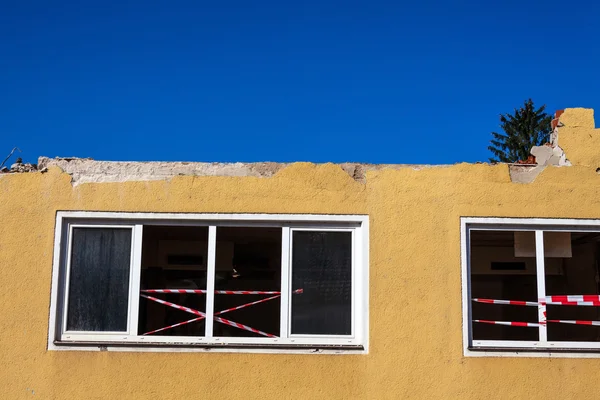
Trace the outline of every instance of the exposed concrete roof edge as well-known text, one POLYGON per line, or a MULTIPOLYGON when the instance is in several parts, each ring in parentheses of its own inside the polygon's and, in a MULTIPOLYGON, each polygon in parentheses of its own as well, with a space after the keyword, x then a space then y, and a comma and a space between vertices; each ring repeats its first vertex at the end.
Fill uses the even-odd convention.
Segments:
MULTIPOLYGON (((209 162, 187 162, 131 161, 99 161, 88 158, 64 157, 50 158, 41 156, 38 161, 38 168, 42 169, 55 166, 71 176, 73 185, 87 183, 166 180, 176 176, 212 176, 251 177, 268 178, 293 163, 263 162, 244 163, 240 162, 231 163, 209 162)), ((452 165, 393 164, 374 164, 345 162, 336 164, 355 180, 362 183, 366 183, 366 172, 373 170, 409 168, 418 170, 428 168, 450 167, 452 165)))

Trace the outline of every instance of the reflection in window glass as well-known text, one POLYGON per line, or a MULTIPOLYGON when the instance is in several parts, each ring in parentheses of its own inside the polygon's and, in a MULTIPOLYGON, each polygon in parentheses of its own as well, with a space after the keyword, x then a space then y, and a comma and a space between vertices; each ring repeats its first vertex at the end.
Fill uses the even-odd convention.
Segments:
POLYGON ((303 294, 291 295, 291 334, 310 334, 351 335, 351 315, 352 239, 352 234, 348 232, 316 231, 293 231, 292 254, 292 285, 291 290, 303 289, 303 294))
POLYGON ((208 227, 178 226, 149 226, 144 227, 142 247, 141 290, 140 306, 138 330, 139 334, 148 334, 154 336, 205 336, 205 319, 181 310, 161 304, 143 296, 148 296, 205 313, 207 296, 204 292, 198 293, 148 293, 143 290, 164 289, 206 290, 208 235, 208 227), (196 321, 184 323, 193 319, 196 321))
POLYGON ((262 332, 262 334, 217 321, 213 325, 213 335, 221 337, 265 337, 265 334, 279 336, 280 332, 280 310, 281 298, 279 294, 281 286, 281 228, 219 227, 217 231, 215 285, 216 291, 242 291, 279 292, 272 294, 224 294, 216 292, 214 302, 215 306, 214 311, 215 315, 262 332), (222 311, 240 307, 240 308, 220 314, 222 311))
MULTIPOLYGON (((520 232, 506 231, 471 230, 470 235, 471 252, 470 269, 471 297, 475 299, 502 300, 537 301, 537 286, 535 248, 535 233, 531 231, 520 232)), ((538 322, 538 307, 483 303, 471 301, 472 320, 511 322, 538 322)), ((473 340, 511 340, 534 341, 538 340, 539 330, 535 327, 529 327, 509 326, 485 323, 473 322, 472 327, 473 340)))
MULTIPOLYGON (((575 295, 600 295, 600 272, 599 268, 600 238, 600 232, 544 232, 545 274, 546 296, 575 295)), ((548 323, 548 341, 582 341, 595 342, 600 341, 600 326, 548 323)), ((547 305, 548 320, 569 320, 600 321, 600 307, 590 306, 560 305, 547 305)))
POLYGON ((73 228, 67 320, 67 330, 74 331, 123 332, 127 329, 129 280, 130 270, 132 230, 120 228, 73 228))

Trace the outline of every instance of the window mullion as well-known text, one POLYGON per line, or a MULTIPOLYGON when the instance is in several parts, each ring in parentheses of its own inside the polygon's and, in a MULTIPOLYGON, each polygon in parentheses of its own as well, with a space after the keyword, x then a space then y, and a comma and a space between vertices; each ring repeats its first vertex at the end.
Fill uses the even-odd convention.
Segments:
POLYGON ((353 251, 352 268, 352 310, 351 314, 352 322, 352 336, 362 341, 363 334, 362 327, 362 319, 364 316, 362 310, 362 304, 363 300, 359 284, 360 285, 362 280, 359 274, 358 266, 362 259, 362 246, 361 248, 362 240, 360 230, 352 230, 352 247, 353 251))
POLYGON ((289 338, 290 314, 290 277, 291 263, 290 240, 291 240, 289 227, 282 227, 282 241, 281 264, 281 294, 280 317, 280 338, 289 338))
POLYGON ((206 304, 205 337, 209 338, 213 338, 213 321, 214 313, 215 279, 216 257, 216 241, 217 227, 213 225, 208 227, 208 244, 207 259, 206 298, 206 304))
POLYGON ((547 342, 547 338, 546 297, 545 274, 545 255, 543 237, 544 239, 544 232, 540 230, 535 230, 536 256, 536 269, 537 283, 538 305, 539 338, 539 341, 543 343, 547 342))
POLYGON ((73 228, 72 224, 68 224, 68 236, 67 240, 68 244, 67 248, 65 268, 66 270, 66 274, 64 286, 64 302, 61 317, 61 334, 65 333, 67 329, 67 318, 69 299, 69 289, 70 285, 71 265, 72 252, 73 232, 73 228))
POLYGON ((139 313, 140 291, 141 269, 142 247, 143 225, 139 224, 136 224, 133 229, 132 254, 131 263, 130 286, 129 314, 128 329, 129 335, 136 336, 138 335, 138 323, 139 313))

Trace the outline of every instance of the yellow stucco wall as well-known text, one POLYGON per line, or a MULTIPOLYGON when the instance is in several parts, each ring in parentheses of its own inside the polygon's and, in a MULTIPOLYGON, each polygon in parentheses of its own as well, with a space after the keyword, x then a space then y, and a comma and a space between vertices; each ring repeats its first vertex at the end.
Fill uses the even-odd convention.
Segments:
POLYGON ((580 109, 571 109, 560 117, 560 122, 565 125, 559 131, 559 145, 564 149, 567 156, 574 159, 580 165, 592 167, 595 169, 600 167, 600 129, 594 129, 594 110, 578 108, 580 109))
POLYGON ((355 181, 337 165, 292 164, 271 178, 195 177, 176 177, 168 181, 84 184, 72 187, 70 176, 53 167, 46 173, 9 174, 0 177, 0 391, 6 399, 33 398, 52 399, 137 398, 160 399, 200 398, 289 399, 502 398, 600 398, 596 382, 600 368, 600 359, 549 358, 471 358, 462 356, 460 237, 459 220, 461 216, 551 217, 600 218, 600 176, 595 172, 600 155, 600 132, 591 125, 569 127, 569 121, 589 121, 587 110, 567 110, 561 119, 565 124, 559 139, 574 167, 547 167, 532 184, 511 183, 507 165, 460 164, 449 167, 387 169, 368 172, 366 185, 355 181), (151 353, 46 351, 55 217, 56 210, 200 212, 229 212, 369 214, 370 218, 370 353, 366 355, 325 355, 201 353, 151 353))

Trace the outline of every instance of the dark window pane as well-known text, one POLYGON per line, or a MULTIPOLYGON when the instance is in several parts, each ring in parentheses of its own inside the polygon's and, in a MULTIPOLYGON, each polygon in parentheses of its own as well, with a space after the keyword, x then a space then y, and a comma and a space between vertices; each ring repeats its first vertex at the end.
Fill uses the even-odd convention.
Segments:
MULTIPOLYGON (((600 295, 600 232, 544 232, 545 274, 546 296, 574 295, 600 295)), ((600 342, 600 326, 551 322, 548 326, 548 340, 553 341, 600 342)), ((547 318, 552 321, 559 320, 600 321, 600 307, 576 305, 547 305, 547 318)))
POLYGON ((145 225, 142 242, 141 293, 138 323, 138 333, 149 337, 164 336, 205 336, 205 319, 198 316, 163 304, 143 296, 148 296, 205 313, 206 307, 206 294, 202 292, 206 290, 206 264, 208 248, 208 227, 184 226, 163 226, 145 225), (148 293, 143 290, 183 289, 201 291, 195 293, 148 293))
MULTIPOLYGON (((470 275, 471 293, 472 299, 498 300, 537 301, 537 288, 535 246, 535 233, 531 231, 490 231, 470 230, 470 237, 470 275)), ((488 321, 503 322, 538 322, 538 307, 487 303, 471 301, 472 329, 473 340, 499 340, 538 341, 539 328, 493 324, 488 321)))
MULTIPOLYGON (((217 229, 215 286, 215 290, 280 292, 281 284, 281 228, 235 227, 220 227, 217 229)), ((263 337, 267 335, 280 336, 280 296, 275 294, 232 295, 222 294, 215 294, 214 303, 214 309, 215 315, 225 310, 246 305, 250 303, 261 301, 257 303, 224 313, 221 317, 263 332, 259 333, 215 321, 213 325, 213 336, 218 337, 263 337)))
POLYGON ((115 228, 73 228, 67 323, 67 330, 76 331, 118 331, 127 331, 128 301, 131 249, 131 229, 115 228))
POLYGON ((352 260, 352 236, 350 232, 294 231, 293 235, 292 278, 292 290, 304 289, 302 294, 292 294, 292 315, 291 334, 316 334, 351 335, 351 290, 352 260))

